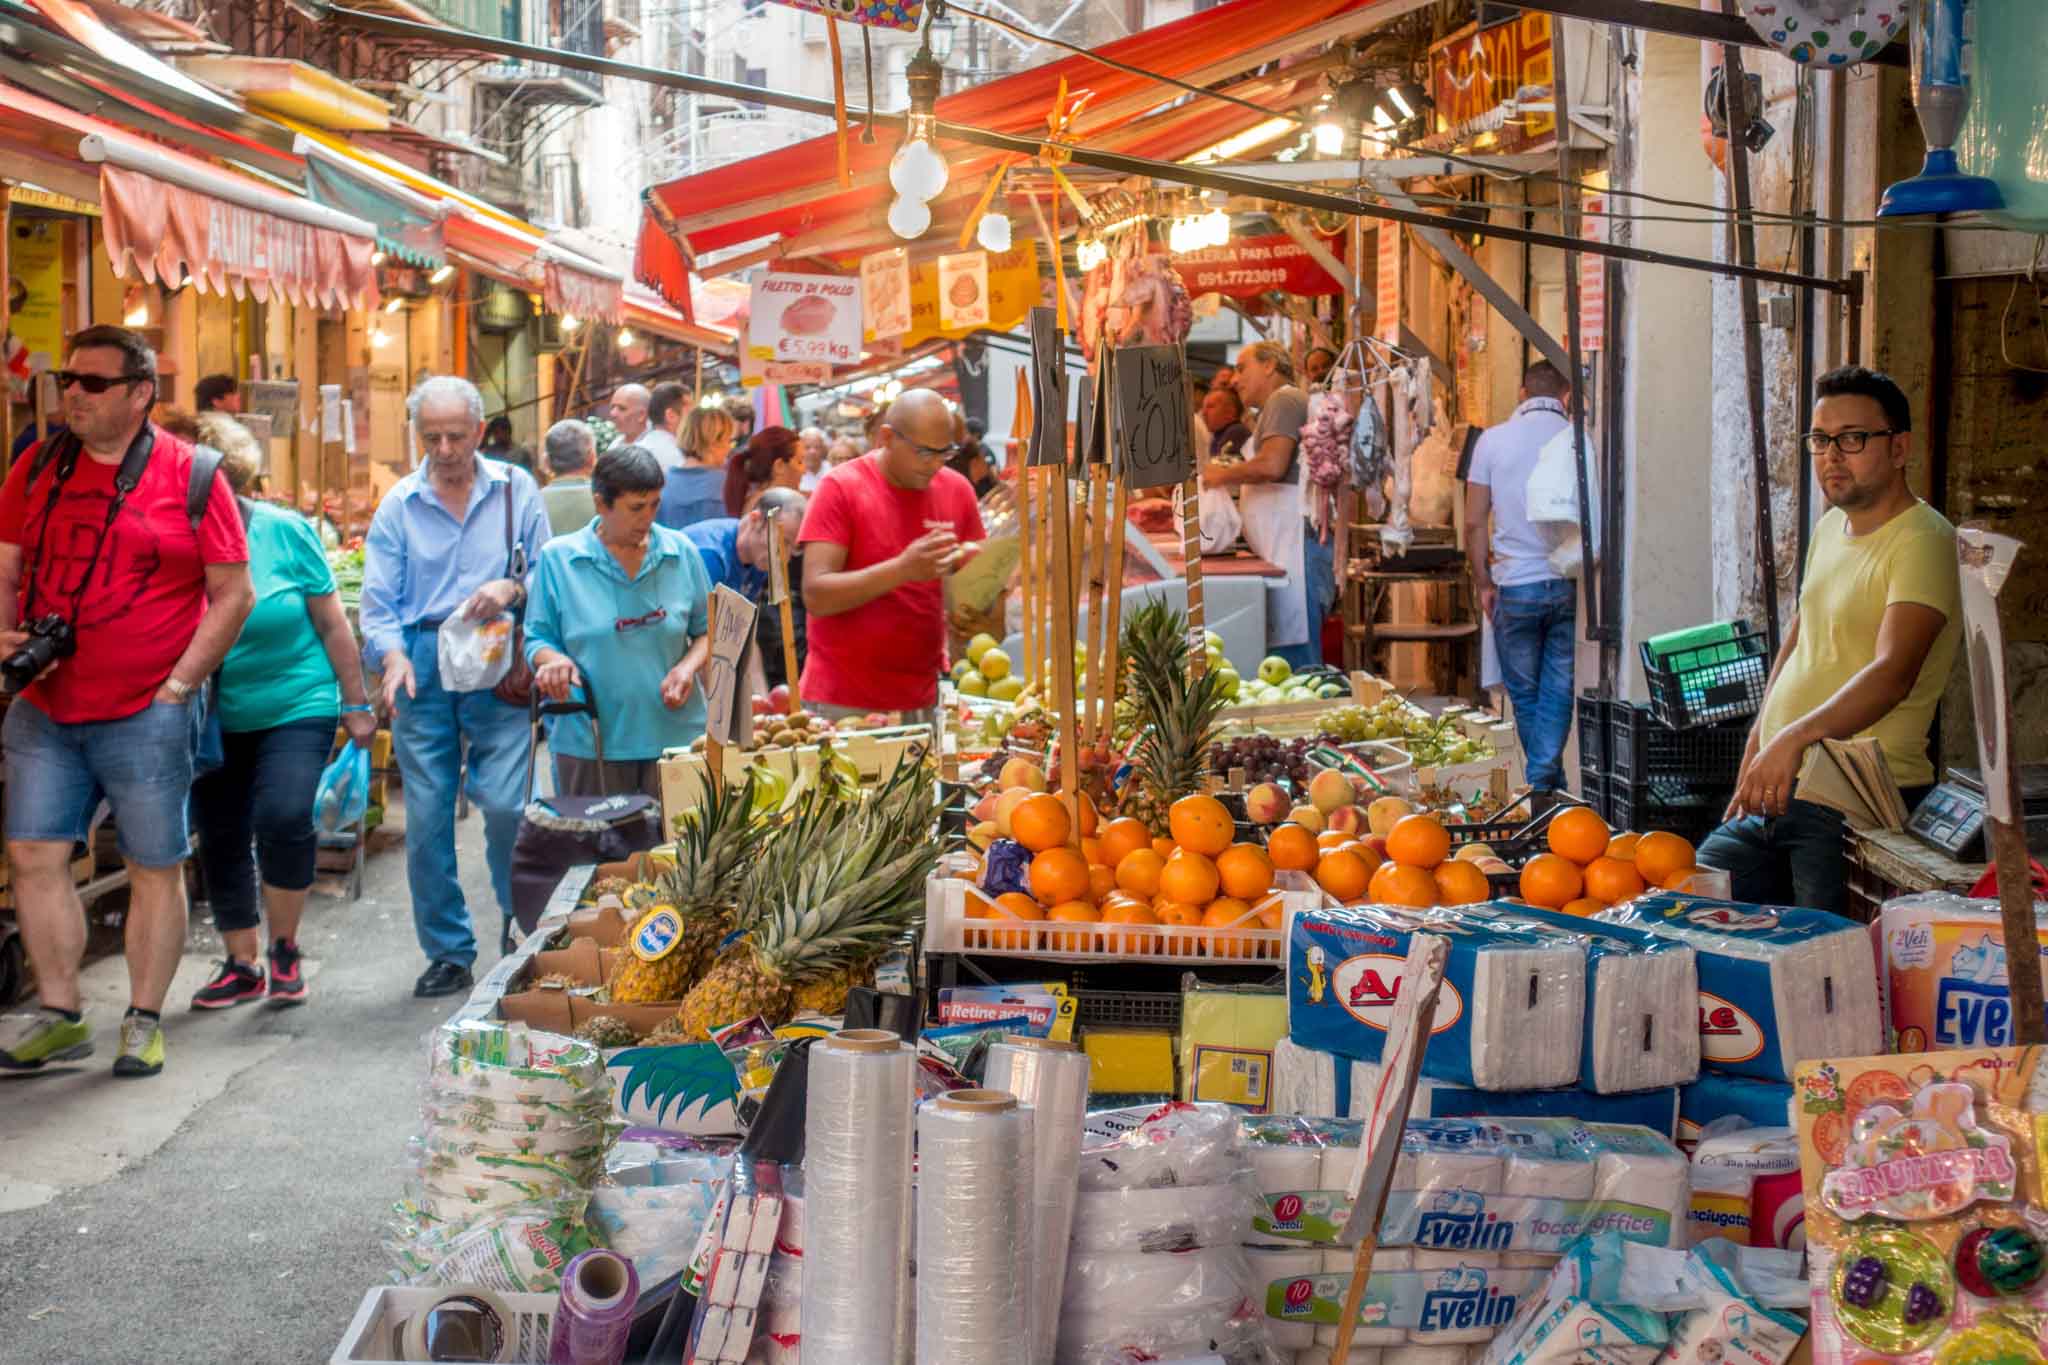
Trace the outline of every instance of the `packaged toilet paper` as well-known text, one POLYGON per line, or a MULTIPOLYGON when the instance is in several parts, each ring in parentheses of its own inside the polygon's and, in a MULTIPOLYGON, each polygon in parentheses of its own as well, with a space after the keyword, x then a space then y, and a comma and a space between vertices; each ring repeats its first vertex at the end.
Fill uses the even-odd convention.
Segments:
MULTIPOLYGON (((1354 1344, 1394 1351, 1417 1347, 1443 1347, 1461 1352, 1472 1343, 1488 1341, 1511 1322, 1525 1299, 1543 1285, 1551 1271, 1536 1265, 1506 1266, 1501 1257, 1480 1253, 1437 1254, 1377 1252, 1360 1311, 1354 1344)), ((1318 1344, 1334 1344, 1355 1255, 1350 1248, 1325 1252, 1322 1273, 1268 1288, 1268 1316, 1316 1326, 1318 1344), (1282 1314, 1274 1314, 1275 1294, 1285 1289, 1282 1314)))
POLYGON ((1866 1055, 1880 1050, 1884 1036, 1875 961, 1866 929, 1845 919, 1819 911, 1733 902, 1658 891, 1602 912, 1594 918, 1693 946, 1697 954, 1701 1059, 1704 1068, 1777 1081, 1790 1081, 1793 1067, 1809 1058, 1866 1055))
POLYGON ((1381 1058, 1412 934, 1421 929, 1443 934, 1451 948, 1422 1072, 1431 1078, 1484 1090, 1521 1090, 1573 1085, 1579 1077, 1587 966, 1586 941, 1448 916, 1429 916, 1386 907, 1319 909, 1295 914, 1289 920, 1289 1038, 1302 1046, 1370 1062, 1381 1058))
POLYGON ((1796 1131, 1788 1127, 1745 1129, 1704 1139, 1691 1154, 1691 1241, 1696 1244, 1718 1236, 1746 1246, 1797 1248, 1804 1247, 1803 1202, 1796 1131))
MULTIPOLYGON (((2005 1044, 2012 1042, 2012 1015, 2000 905, 1996 899, 1972 899, 1944 893, 1923 893, 1887 901, 1873 930, 1879 944, 1890 1050, 1898 1053, 2005 1044)), ((2048 954, 2048 906, 2037 903, 2037 938, 2042 954, 2048 954)))
POLYGON ((1601 1094, 1668 1088, 1694 1080, 1700 1069, 1700 1036, 1693 1002, 1699 985, 1693 947, 1638 930, 1516 904, 1497 902, 1437 913, 1471 916, 1515 928, 1556 935, 1585 944, 1587 952, 1587 998, 1582 1031, 1580 1088, 1601 1094))
MULTIPOLYGON (((1686 1160, 1665 1137, 1642 1128, 1558 1119, 1410 1119, 1395 1166, 1378 1243, 1381 1247, 1516 1256, 1523 1253, 1554 1254, 1587 1231, 1612 1230, 1628 1240, 1667 1246, 1688 1245, 1689 1181, 1686 1160)), ((1264 1148, 1287 1154, 1251 1164, 1306 1175, 1309 1165, 1294 1154, 1318 1148, 1323 1157, 1315 1187, 1293 1190, 1264 1181, 1246 1242, 1332 1244, 1351 1211, 1345 1192, 1358 1157, 1362 1122, 1268 1116, 1245 1122, 1245 1138, 1255 1154, 1264 1148)))
POLYGON ((1705 1135, 1728 1128, 1797 1126, 1793 1087, 1789 1084, 1704 1071, 1696 1082, 1680 1088, 1676 1140, 1681 1149, 1690 1151, 1705 1135))

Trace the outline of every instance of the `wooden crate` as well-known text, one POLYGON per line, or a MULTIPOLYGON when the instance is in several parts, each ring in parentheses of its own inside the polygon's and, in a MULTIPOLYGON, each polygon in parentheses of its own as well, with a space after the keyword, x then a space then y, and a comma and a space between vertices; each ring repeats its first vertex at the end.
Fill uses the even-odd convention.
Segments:
MULTIPOLYGON (((877 783, 894 770, 903 758, 921 748, 929 755, 934 731, 928 726, 902 726, 881 730, 852 732, 835 737, 835 747, 857 766, 863 783, 877 783)), ((665 825, 672 831, 676 817, 695 807, 701 798, 708 761, 704 751, 668 750, 659 763, 665 825)), ((799 777, 814 778, 820 763, 820 745, 805 745, 751 750, 726 745, 723 751, 726 779, 735 786, 743 782, 747 768, 757 762, 795 783, 799 777)))
POLYGON ((1874 923, 1885 902, 1898 896, 1929 891, 1945 891, 1963 895, 1982 877, 1987 865, 1958 863, 1904 831, 1848 830, 1844 836, 1848 892, 1845 915, 1862 923, 1874 923))

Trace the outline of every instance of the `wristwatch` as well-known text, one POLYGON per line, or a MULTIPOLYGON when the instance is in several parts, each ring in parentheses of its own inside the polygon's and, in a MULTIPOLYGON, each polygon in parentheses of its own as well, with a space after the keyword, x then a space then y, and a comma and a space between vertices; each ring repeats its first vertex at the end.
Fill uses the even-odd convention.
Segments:
POLYGON ((164 685, 171 693, 174 700, 181 703, 187 701, 195 690, 192 685, 183 682, 175 677, 167 678, 164 685))

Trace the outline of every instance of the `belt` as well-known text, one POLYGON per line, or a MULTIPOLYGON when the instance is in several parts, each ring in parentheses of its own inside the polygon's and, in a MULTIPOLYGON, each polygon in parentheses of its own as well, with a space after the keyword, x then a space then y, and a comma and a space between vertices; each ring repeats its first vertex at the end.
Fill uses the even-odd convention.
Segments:
POLYGON ((437 633, 447 618, 429 618, 415 623, 409 628, 418 633, 437 633))

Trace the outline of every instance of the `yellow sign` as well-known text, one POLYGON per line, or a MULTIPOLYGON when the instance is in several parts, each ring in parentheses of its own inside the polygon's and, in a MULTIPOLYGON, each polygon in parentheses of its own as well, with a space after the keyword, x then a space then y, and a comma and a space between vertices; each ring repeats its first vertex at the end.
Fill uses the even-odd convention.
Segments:
POLYGON ((12 222, 7 255, 11 311, 9 328, 32 357, 40 353, 52 367, 61 364, 64 340, 63 307, 62 228, 55 220, 22 219, 12 222))
POLYGON ((1003 253, 987 253, 987 322, 949 330, 940 325, 939 263, 935 258, 910 266, 911 327, 900 339, 906 349, 935 338, 960 339, 978 330, 1007 331, 1025 321, 1031 307, 1044 302, 1035 241, 1025 240, 1003 253))
POLYGON ((1548 87, 1553 79, 1555 55, 1550 14, 1526 12, 1506 22, 1483 28, 1471 24, 1429 48, 1436 133, 1451 135, 1451 144, 1502 153, 1536 149, 1538 145, 1554 142, 1555 118, 1549 109, 1506 116, 1502 107, 1526 86, 1548 87))

